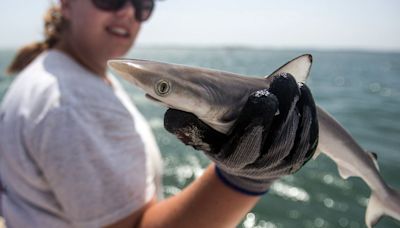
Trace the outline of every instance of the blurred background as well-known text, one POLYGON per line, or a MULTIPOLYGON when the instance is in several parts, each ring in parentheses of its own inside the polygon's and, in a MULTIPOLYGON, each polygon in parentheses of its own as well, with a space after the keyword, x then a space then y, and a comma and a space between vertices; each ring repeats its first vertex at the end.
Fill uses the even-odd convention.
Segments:
MULTIPOLYGON (((390 186, 400 189, 400 121, 400 32, 400 1, 396 0, 339 0, 335 1, 321 0, 283 0, 279 1, 261 0, 234 1, 222 0, 216 1, 169 0, 158 1, 152 19, 144 24, 135 48, 129 53, 128 57, 154 60, 212 68, 258 77, 267 75, 289 60, 303 53, 310 53, 315 57, 309 84, 318 104, 330 112, 353 136, 365 149, 376 152, 382 176, 390 186)), ((283 178, 275 183, 271 190, 243 220, 241 227, 365 227, 364 217, 370 191, 367 185, 358 178, 343 180, 338 176, 336 165, 326 156, 322 155, 315 160, 310 161, 304 168, 294 175, 283 178)), ((164 159, 164 191, 166 196, 175 194, 201 174, 208 161, 202 154, 183 145, 175 138, 164 130, 162 117, 165 110, 145 98, 142 92, 123 82, 135 103, 148 120, 154 131, 164 159)), ((4 71, 19 47, 25 44, 42 39, 42 18, 51 1, 30 1, 14 0, 1 2, 2 13, 0 17, 0 102, 13 78, 5 75, 4 71)), ((383 228, 400 227, 400 222, 386 217, 375 227, 383 228)))

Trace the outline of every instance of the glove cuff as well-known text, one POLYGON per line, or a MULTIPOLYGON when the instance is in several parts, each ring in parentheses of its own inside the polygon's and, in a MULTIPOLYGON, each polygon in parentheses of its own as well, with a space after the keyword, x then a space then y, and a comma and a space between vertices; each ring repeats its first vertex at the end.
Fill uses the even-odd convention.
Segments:
POLYGON ((247 178, 232 175, 224 171, 217 166, 215 166, 215 170, 216 174, 221 181, 227 186, 243 194, 253 196, 259 196, 263 195, 267 193, 274 180, 269 180, 259 181, 247 178))

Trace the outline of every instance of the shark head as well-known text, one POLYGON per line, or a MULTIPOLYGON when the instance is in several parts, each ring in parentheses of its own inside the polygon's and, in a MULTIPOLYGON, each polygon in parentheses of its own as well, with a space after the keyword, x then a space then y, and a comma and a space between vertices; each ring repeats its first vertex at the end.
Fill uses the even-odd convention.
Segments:
MULTIPOLYGON (((120 76, 132 84, 142 89, 146 93, 146 97, 153 101, 165 106, 189 112, 188 107, 196 106, 201 107, 205 102, 200 93, 204 92, 204 88, 200 85, 193 83, 188 83, 188 76, 193 75, 195 72, 188 67, 142 60, 128 59, 114 59, 108 61, 108 66, 120 76)), ((201 110, 207 111, 203 107, 201 110)))
POLYGON ((241 96, 241 94, 234 95, 228 88, 233 86, 243 88, 240 84, 242 77, 231 73, 206 69, 204 68, 194 67, 143 60, 129 59, 114 59, 108 61, 108 66, 117 74, 132 84, 142 89, 146 93, 146 97, 167 107, 193 113, 202 119, 212 118, 219 114, 212 115, 216 106, 222 107, 231 105, 226 102, 233 95, 234 97, 241 96))
POLYGON ((289 62, 265 78, 259 77, 248 77, 232 73, 215 70, 151 61, 131 59, 113 59, 108 61, 108 66, 117 74, 132 84, 142 89, 146 93, 146 97, 167 107, 193 113, 204 122, 218 131, 224 133, 228 132, 239 114, 248 97, 251 93, 261 89, 268 89, 273 77, 271 76, 283 73, 289 73, 293 75, 298 82, 303 82, 307 79, 311 65, 312 60, 311 55, 303 55, 289 62))

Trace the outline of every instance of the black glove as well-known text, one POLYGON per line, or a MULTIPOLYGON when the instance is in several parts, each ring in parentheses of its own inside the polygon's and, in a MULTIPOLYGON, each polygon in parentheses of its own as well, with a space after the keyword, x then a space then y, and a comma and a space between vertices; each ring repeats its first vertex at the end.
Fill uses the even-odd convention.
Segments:
POLYGON ((213 129, 200 120, 194 114, 172 109, 168 109, 164 117, 164 124, 166 129, 177 136, 182 142, 204 152, 216 165, 217 174, 223 182, 237 190, 250 195, 259 195, 265 193, 273 181, 281 176, 293 173, 301 168, 314 155, 318 140, 318 125, 315 104, 310 91, 306 85, 296 83, 295 79, 290 74, 281 74, 274 77, 269 89, 257 91, 250 95, 231 131, 226 135, 213 129))

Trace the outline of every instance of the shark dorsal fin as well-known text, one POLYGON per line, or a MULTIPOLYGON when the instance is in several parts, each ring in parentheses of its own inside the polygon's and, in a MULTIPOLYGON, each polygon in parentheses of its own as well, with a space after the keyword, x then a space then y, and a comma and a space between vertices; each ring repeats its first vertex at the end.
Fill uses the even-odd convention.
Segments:
POLYGON ((308 54, 304 54, 290 61, 285 64, 268 76, 266 78, 270 76, 275 75, 282 73, 289 73, 294 76, 297 82, 301 82, 304 83, 307 79, 309 75, 311 66, 312 64, 312 55, 308 54))

